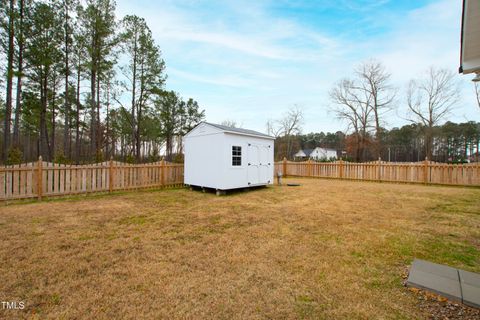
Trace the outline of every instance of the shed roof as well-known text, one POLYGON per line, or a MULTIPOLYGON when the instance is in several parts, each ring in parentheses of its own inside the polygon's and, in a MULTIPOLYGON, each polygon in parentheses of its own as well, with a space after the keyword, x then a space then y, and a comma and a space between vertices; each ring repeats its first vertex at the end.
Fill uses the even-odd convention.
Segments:
POLYGON ((231 127, 207 122, 201 122, 206 124, 217 128, 226 132, 237 134, 244 135, 256 136, 265 138, 274 139, 274 137, 268 135, 257 131, 247 129, 231 127))

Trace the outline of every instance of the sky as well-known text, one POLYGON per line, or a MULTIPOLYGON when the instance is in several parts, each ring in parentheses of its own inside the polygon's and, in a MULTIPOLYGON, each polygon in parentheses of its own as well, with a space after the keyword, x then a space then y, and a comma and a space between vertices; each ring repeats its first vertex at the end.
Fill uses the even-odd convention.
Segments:
MULTIPOLYGON (((353 76, 353 69, 361 63, 374 59, 381 62, 392 75, 392 84, 398 88, 396 109, 385 116, 383 125, 389 128, 409 123, 403 94, 409 79, 420 77, 431 66, 449 69, 457 73, 459 65, 461 9, 461 1, 447 0, 315 0, 259 0, 255 1, 225 0, 117 0, 118 19, 127 14, 135 14, 145 18, 162 53, 168 77, 165 89, 177 91, 181 96, 197 100, 206 113, 206 121, 218 123, 229 119, 246 128, 265 131, 267 120, 281 118, 289 108, 295 105, 302 109, 304 115, 303 132, 347 131, 347 124, 336 119, 328 94, 334 84, 342 78, 353 76)), ((480 121, 480 110, 476 105, 471 77, 458 74, 458 80, 461 84, 462 100, 448 119, 455 122, 480 121)))

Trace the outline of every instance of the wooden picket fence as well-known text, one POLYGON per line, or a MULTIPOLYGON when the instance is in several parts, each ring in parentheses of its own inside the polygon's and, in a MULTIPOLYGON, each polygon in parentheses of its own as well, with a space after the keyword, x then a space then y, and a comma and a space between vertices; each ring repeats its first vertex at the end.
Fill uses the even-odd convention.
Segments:
POLYGON ((48 196, 58 196, 123 190, 177 186, 183 185, 183 164, 175 164, 163 161, 146 164, 129 164, 111 160, 106 162, 88 165, 65 165, 42 161, 41 158, 36 162, 10 166, 0 167, 0 200, 35 198, 41 199, 48 196))
MULTIPOLYGON (((124 190, 165 187, 172 186, 183 186, 183 178, 184 168, 183 164, 175 164, 163 161, 146 164, 128 164, 111 160, 106 162, 88 165, 64 165, 45 162, 40 159, 38 161, 19 165, 0 167, 0 200, 33 198, 42 199, 42 197, 57 196, 124 190)), ((293 162, 285 160, 275 163, 275 173, 282 172, 284 176, 311 177, 374 181, 472 186, 480 186, 480 167, 479 163, 469 164, 448 164, 425 161, 413 163, 399 163, 379 161, 364 163, 352 163, 343 161, 331 162, 293 162)))
POLYGON ((480 163, 462 164, 452 164, 438 163, 426 160, 414 163, 401 163, 380 161, 376 161, 365 163, 352 163, 343 161, 331 162, 316 162, 312 161, 300 162, 292 162, 285 160, 275 163, 275 173, 282 172, 283 176, 330 178, 371 181, 380 181, 410 183, 436 184, 449 185, 472 186, 480 186, 480 163))

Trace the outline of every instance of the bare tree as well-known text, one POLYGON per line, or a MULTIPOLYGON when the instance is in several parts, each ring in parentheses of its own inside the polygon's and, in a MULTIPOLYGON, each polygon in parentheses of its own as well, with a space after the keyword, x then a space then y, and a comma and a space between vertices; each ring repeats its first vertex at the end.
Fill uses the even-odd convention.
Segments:
POLYGON ((268 134, 276 138, 280 137, 281 135, 282 129, 281 127, 277 125, 276 120, 271 120, 271 119, 267 121, 266 126, 267 134, 268 134))
POLYGON ((291 157, 293 153, 293 144, 295 135, 301 134, 303 122, 304 120, 303 113, 300 107, 295 105, 289 109, 280 119, 274 120, 269 120, 267 123, 267 133, 277 138, 283 138, 285 145, 284 156, 291 157))
POLYGON ((433 148, 433 127, 437 125, 443 119, 449 114, 459 101, 460 97, 459 92, 459 85, 454 73, 446 69, 437 69, 431 66, 422 78, 410 81, 406 94, 407 104, 410 114, 408 120, 414 123, 420 123, 424 125, 425 129, 425 150, 427 158, 432 160, 433 148))
POLYGON ((355 161, 365 160, 366 156, 366 152, 365 143, 369 130, 371 126, 372 118, 371 114, 373 109, 371 107, 372 95, 360 85, 349 79, 343 79, 334 86, 330 93, 330 98, 334 106, 332 110, 339 119, 346 121, 348 125, 348 129, 353 129, 356 141, 355 161))
POLYGON ((292 154, 293 148, 292 138, 293 136, 301 133, 304 118, 303 117, 303 113, 301 109, 296 105, 287 111, 282 119, 278 120, 281 128, 282 128, 283 136, 287 139, 286 154, 289 158, 292 154))
POLYGON ((369 107, 372 111, 375 128, 375 146, 376 156, 380 158, 382 149, 382 126, 381 117, 387 112, 392 110, 396 92, 395 88, 390 83, 391 74, 387 72, 384 66, 380 62, 372 60, 361 65, 357 68, 356 73, 359 83, 359 90, 364 90, 370 103, 369 107))
POLYGON ((223 121, 220 124, 224 126, 235 128, 238 128, 242 126, 238 124, 235 120, 227 119, 223 121))

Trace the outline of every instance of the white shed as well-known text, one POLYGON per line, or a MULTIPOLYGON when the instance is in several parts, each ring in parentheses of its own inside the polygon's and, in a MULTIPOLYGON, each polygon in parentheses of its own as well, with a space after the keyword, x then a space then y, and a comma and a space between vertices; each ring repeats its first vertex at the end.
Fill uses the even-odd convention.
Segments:
POLYGON ((274 138, 265 134, 256 131, 202 122, 183 137, 185 158, 184 184, 188 185, 209 188, 213 188, 219 191, 247 187, 267 185, 273 183, 274 160, 274 138))

